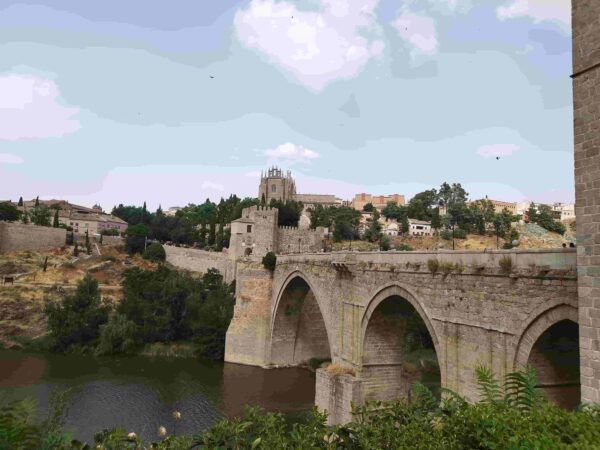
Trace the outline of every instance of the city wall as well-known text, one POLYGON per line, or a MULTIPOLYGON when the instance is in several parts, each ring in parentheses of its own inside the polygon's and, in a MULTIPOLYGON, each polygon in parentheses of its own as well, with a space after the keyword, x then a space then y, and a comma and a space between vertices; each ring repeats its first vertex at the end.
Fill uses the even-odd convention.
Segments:
POLYGON ((277 231, 277 246, 279 254, 298 253, 307 253, 318 252, 323 246, 322 242, 323 238, 324 228, 319 227, 315 230, 307 229, 300 229, 297 227, 279 227, 277 231))
POLYGON ((205 273, 212 268, 216 269, 223 275, 224 281, 231 283, 235 278, 235 273, 236 265, 235 261, 231 260, 226 253, 212 252, 201 250, 164 245, 167 262, 175 266, 186 270, 205 273))
POLYGON ((62 247, 66 245, 66 230, 61 228, 44 227, 28 224, 5 222, 0 222, 0 254, 19 251, 36 251, 62 247))

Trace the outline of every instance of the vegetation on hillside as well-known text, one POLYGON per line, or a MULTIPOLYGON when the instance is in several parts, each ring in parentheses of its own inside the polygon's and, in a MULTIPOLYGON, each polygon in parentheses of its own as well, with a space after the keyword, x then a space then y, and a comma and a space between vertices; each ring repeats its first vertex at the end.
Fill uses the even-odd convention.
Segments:
POLYGON ((213 360, 223 360, 225 334, 233 313, 235 286, 224 283, 221 275, 214 269, 209 270, 202 278, 194 278, 188 274, 160 265, 154 270, 143 270, 136 267, 124 272, 122 281, 123 297, 116 308, 101 298, 98 288, 98 282, 88 274, 80 281, 74 294, 65 296, 60 302, 48 302, 45 309, 48 320, 48 332, 47 344, 53 351, 66 352, 94 352, 99 355, 132 354, 145 344, 159 342, 167 343, 187 340, 194 343, 197 354, 213 360))

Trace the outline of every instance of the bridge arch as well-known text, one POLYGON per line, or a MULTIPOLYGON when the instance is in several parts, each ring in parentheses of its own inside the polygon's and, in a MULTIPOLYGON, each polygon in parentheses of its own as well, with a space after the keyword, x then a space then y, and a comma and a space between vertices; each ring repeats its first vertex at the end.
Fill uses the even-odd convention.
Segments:
POLYGON ((541 313, 528 323, 519 339, 515 356, 514 365, 515 369, 521 369, 530 364, 536 369, 539 386, 546 394, 550 400, 565 408, 571 409, 577 405, 580 399, 579 346, 578 312, 576 307, 566 304, 560 304, 541 313))
POLYGON ((272 365, 281 366, 295 366, 307 364, 311 358, 326 360, 332 357, 332 341, 328 324, 329 313, 322 303, 322 300, 313 287, 309 277, 300 271, 296 270, 288 274, 277 293, 271 314, 270 347, 270 361, 272 365))
POLYGON ((436 331, 421 303, 413 293, 396 283, 392 283, 381 288, 375 293, 367 305, 361 324, 362 349, 361 376, 363 383, 364 400, 387 400, 409 396, 413 381, 420 381, 437 390, 441 382, 440 346, 436 331))

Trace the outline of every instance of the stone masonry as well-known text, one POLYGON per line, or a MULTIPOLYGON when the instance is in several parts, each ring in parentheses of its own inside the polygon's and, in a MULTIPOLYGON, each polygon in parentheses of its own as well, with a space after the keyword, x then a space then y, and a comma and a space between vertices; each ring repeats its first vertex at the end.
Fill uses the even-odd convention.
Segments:
POLYGON ((0 222, 0 254, 5 253, 19 251, 35 251, 62 247, 66 245, 66 230, 61 228, 44 227, 28 224, 5 222, 0 222))
POLYGON ((383 305, 391 303, 415 312, 426 325, 440 368, 439 383, 473 400, 477 397, 473 368, 485 364, 499 377, 528 363, 536 364, 542 375, 545 388, 559 401, 563 387, 569 388, 567 395, 579 398, 579 372, 577 364, 568 373, 556 367, 538 344, 552 327, 569 331, 573 347, 571 361, 578 360, 576 253, 571 249, 555 250, 405 252, 344 252, 278 256, 276 270, 271 274, 258 263, 249 260, 237 263, 237 300, 233 319, 227 334, 225 361, 267 367, 305 365, 310 358, 331 358, 333 364, 346 368, 349 374, 339 375, 325 369, 317 369, 316 405, 330 413, 330 423, 350 421, 351 402, 360 403, 370 399, 388 400, 406 395, 415 374, 408 370, 399 347, 400 336, 386 321, 383 305), (510 267, 502 269, 500 262, 503 257, 511 260, 510 267), (433 259, 440 267, 436 273, 431 270, 433 259))
POLYGON ((573 64, 574 129, 575 149, 576 216, 577 224, 579 307, 581 373, 581 390, 583 402, 600 402, 600 2, 596 0, 573 0, 572 5, 573 64))

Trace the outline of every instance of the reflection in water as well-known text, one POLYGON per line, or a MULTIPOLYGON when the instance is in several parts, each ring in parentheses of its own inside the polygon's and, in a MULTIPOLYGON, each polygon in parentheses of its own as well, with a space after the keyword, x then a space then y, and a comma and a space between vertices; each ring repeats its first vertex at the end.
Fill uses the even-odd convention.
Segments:
POLYGON ((3 360, 0 366, 0 388, 5 387, 21 387, 34 385, 38 382, 44 371, 46 365, 43 359, 35 357, 25 357, 20 359, 7 360, 3 360))
POLYGON ((73 432, 75 438, 91 442, 95 432, 120 425, 128 431, 134 431, 145 440, 156 440, 158 426, 165 426, 170 433, 189 434, 201 432, 223 416, 233 417, 240 414, 245 404, 256 404, 268 410, 295 413, 310 410, 314 401, 314 376, 305 369, 283 369, 265 370, 257 367, 203 363, 192 359, 174 359, 139 357, 106 359, 71 355, 46 354, 33 356, 21 352, 0 351, 0 398, 3 402, 28 397, 38 398, 41 415, 47 414, 48 399, 52 389, 72 389, 64 417, 65 430, 73 432), (182 412, 182 420, 176 423, 171 414, 175 409, 182 412))
POLYGON ((223 411, 228 417, 241 416, 245 404, 258 405, 269 411, 298 412, 305 411, 311 408, 314 403, 315 391, 315 377, 310 371, 296 368, 264 369, 259 370, 255 367, 229 363, 225 363, 223 369, 222 402, 223 411))

